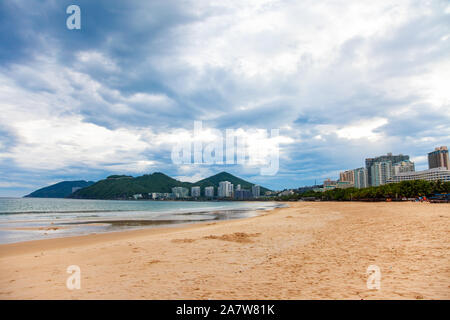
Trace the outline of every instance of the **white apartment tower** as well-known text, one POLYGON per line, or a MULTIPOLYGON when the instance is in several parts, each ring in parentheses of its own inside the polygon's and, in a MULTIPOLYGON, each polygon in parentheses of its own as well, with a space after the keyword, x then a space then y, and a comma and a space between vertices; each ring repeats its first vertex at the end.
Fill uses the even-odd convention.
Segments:
POLYGON ((369 186, 368 181, 368 172, 366 168, 361 167, 361 168, 354 169, 354 184, 355 188, 366 188, 369 186))
POLYGON ((222 181, 219 183, 218 192, 218 197, 223 198, 225 198, 232 197, 233 193, 233 184, 232 184, 228 181, 222 181))

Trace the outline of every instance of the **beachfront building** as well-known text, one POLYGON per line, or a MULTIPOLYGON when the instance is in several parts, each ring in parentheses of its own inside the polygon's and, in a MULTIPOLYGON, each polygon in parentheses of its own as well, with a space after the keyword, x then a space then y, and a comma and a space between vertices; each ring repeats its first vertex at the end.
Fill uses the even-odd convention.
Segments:
POLYGON ((187 198, 189 193, 189 189, 184 187, 173 187, 172 190, 173 195, 174 193, 175 198, 187 198))
POLYGON ((228 181, 222 181, 219 183, 218 192, 218 197, 221 198, 225 198, 232 197, 233 193, 233 184, 232 184, 228 181))
POLYGON ((389 183, 405 181, 418 180, 437 181, 439 180, 443 182, 450 182, 450 170, 444 167, 434 168, 426 170, 413 172, 404 172, 394 176, 390 178, 387 182, 389 183))
POLYGON ((213 198, 214 196, 214 187, 212 186, 207 186, 209 187, 205 187, 204 193, 205 191, 205 197, 213 198))
POLYGON ((332 180, 329 178, 323 182, 323 190, 331 190, 336 188, 337 186, 337 181, 332 180))
POLYGON ((368 183, 368 176, 367 169, 362 167, 353 170, 354 172, 354 187, 359 189, 362 188, 367 188, 369 184, 368 183))
POLYGON ((259 198, 260 196, 260 186, 258 185, 253 185, 252 188, 252 194, 253 198, 259 198))
POLYGON ((366 170, 367 168, 368 179, 369 185, 374 185, 371 183, 374 183, 379 182, 379 178, 372 178, 372 172, 378 172, 371 169, 377 163, 381 163, 390 162, 391 164, 396 163, 403 161, 409 160, 409 155, 405 155, 401 154, 397 155, 393 155, 392 153, 388 153, 385 155, 380 156, 373 158, 366 158, 365 160, 366 170))
POLYGON ((392 177, 392 163, 389 161, 384 161, 382 162, 377 162, 372 165, 370 169, 371 173, 370 177, 371 181, 370 185, 373 186, 378 186, 386 184, 388 179, 392 177))
POLYGON ((354 185, 355 183, 355 175, 354 170, 346 170, 348 171, 340 172, 340 176, 339 181, 341 182, 345 182, 350 185, 354 185))
POLYGON ((191 197, 200 197, 201 193, 200 186, 193 186, 195 187, 191 187, 191 197))
POLYGON ((412 162, 408 160, 404 161, 403 161, 393 164, 392 167, 392 176, 398 175, 400 173, 409 172, 413 172, 415 171, 415 167, 414 162, 412 162))
POLYGON ((236 190, 235 191, 241 190, 241 186, 239 183, 236 187, 236 190))
POLYGON ((240 190, 236 190, 234 194, 234 198, 238 200, 247 200, 252 198, 252 192, 250 190, 242 189, 238 189, 240 190))
POLYGON ((428 153, 428 159, 429 169, 438 168, 442 167, 448 169, 446 170, 450 170, 449 155, 448 149, 445 145, 440 147, 436 147, 434 151, 428 153))
POLYGON ((149 193, 148 195, 154 200, 162 200, 167 199, 174 198, 174 195, 171 193, 149 193))

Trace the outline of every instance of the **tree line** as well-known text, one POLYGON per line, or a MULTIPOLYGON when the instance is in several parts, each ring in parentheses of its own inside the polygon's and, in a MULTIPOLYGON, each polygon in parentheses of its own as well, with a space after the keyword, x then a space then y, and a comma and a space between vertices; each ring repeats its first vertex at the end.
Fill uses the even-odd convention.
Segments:
POLYGON ((311 190, 301 193, 294 193, 293 195, 277 197, 277 200, 288 201, 297 200, 307 198, 312 198, 331 201, 348 201, 353 200, 370 201, 390 199, 415 198, 426 196, 429 197, 438 194, 443 194, 450 193, 450 182, 418 180, 414 180, 412 181, 405 181, 397 183, 391 183, 379 186, 359 189, 355 188, 348 188, 342 189, 338 188, 321 192, 316 192, 311 190))

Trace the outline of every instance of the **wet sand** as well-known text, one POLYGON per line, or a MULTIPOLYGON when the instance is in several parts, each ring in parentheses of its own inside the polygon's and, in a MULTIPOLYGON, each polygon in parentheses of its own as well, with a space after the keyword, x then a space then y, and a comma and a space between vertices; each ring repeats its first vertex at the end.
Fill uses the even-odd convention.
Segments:
POLYGON ((119 232, 0 245, 0 299, 450 299, 450 204, 406 203, 314 202, 289 203, 290 208, 276 209, 257 217, 180 226, 119 232), (81 268, 81 290, 70 290, 66 288, 67 268, 72 264, 81 268), (366 288, 367 268, 371 265, 379 266, 381 273, 380 290, 366 288))

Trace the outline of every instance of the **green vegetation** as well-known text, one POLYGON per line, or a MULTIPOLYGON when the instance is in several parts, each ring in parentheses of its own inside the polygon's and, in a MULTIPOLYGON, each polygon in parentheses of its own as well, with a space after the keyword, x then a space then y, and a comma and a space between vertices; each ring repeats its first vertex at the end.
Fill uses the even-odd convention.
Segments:
POLYGON ((132 176, 124 175, 111 175, 106 178, 108 179, 128 179, 133 178, 132 176))
POLYGON ((392 183, 376 187, 371 187, 360 189, 352 188, 327 190, 329 191, 321 192, 308 191, 303 193, 299 193, 289 196, 279 197, 277 200, 287 201, 296 200, 303 198, 313 198, 323 200, 343 201, 356 200, 362 200, 369 201, 390 199, 413 198, 424 196, 428 197, 435 194, 446 193, 450 193, 450 182, 418 180, 412 181, 405 181, 398 183, 392 183))
POLYGON ((44 198, 63 198, 67 197, 72 194, 72 188, 76 187, 81 188, 87 187, 95 183, 92 181, 64 181, 59 183, 39 189, 25 196, 25 197, 44 198))
MULTIPOLYGON (((240 184, 242 188, 246 188, 250 189, 253 184, 225 172, 223 172, 197 182, 196 183, 182 182, 172 178, 162 173, 157 172, 152 174, 148 174, 134 178, 129 176, 117 175, 110 176, 106 179, 101 180, 91 186, 79 190, 70 196, 71 198, 90 199, 127 199, 135 194, 146 194, 154 192, 161 193, 171 193, 173 187, 184 187, 189 188, 193 186, 200 186, 202 196, 204 193, 204 188, 208 186, 214 186, 217 194, 217 188, 220 181, 229 181, 235 185, 240 184)), ((261 187, 262 193, 269 189, 261 187)))
POLYGON ((106 179, 101 180, 89 187, 79 190, 70 196, 71 198, 94 199, 126 199, 135 194, 149 193, 153 192, 170 193, 172 187, 180 186, 185 187, 190 187, 191 183, 181 182, 162 173, 157 172, 152 174, 148 174, 134 178, 129 176, 120 176, 118 175, 110 176, 106 179))

